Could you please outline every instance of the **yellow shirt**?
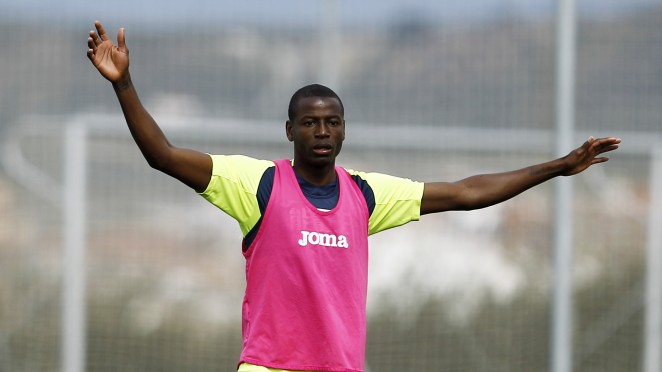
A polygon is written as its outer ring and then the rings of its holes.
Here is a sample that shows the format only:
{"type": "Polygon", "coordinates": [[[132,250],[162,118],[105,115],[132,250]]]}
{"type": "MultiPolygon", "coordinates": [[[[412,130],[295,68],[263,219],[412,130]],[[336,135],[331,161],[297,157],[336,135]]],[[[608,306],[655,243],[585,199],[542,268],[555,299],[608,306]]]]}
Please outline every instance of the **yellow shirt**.
{"type": "MultiPolygon", "coordinates": [[[[244,236],[255,226],[261,216],[257,198],[257,193],[260,180],[266,169],[274,166],[274,161],[260,160],[241,155],[211,155],[213,163],[212,175],[207,189],[201,193],[201,196],[237,220],[244,236]]],[[[423,193],[424,184],[404,178],[396,177],[379,173],[368,173],[347,169],[350,175],[357,176],[366,181],[374,193],[375,201],[375,207],[369,219],[369,235],[420,219],[420,205],[423,193]]]]}
{"type": "Polygon", "coordinates": [[[248,363],[242,363],[239,367],[238,372],[316,372],[314,371],[296,371],[277,369],[268,368],[260,366],[253,365],[248,363]]]}

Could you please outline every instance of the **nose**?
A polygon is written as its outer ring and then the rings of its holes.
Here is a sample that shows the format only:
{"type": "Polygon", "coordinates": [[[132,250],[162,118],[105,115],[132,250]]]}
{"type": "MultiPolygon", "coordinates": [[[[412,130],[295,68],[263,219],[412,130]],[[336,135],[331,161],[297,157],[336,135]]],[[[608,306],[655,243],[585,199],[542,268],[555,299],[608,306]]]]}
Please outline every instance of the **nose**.
{"type": "Polygon", "coordinates": [[[318,125],[316,126],[316,130],[315,135],[318,137],[328,137],[329,135],[329,130],[328,126],[325,121],[320,121],[318,125]]]}

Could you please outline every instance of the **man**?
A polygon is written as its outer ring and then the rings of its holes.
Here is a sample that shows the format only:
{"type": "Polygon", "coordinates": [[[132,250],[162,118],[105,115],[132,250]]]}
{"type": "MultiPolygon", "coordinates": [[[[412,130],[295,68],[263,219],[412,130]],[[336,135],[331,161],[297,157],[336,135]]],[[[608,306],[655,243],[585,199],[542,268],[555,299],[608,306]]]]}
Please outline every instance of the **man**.
{"type": "Polygon", "coordinates": [[[244,234],[243,253],[246,259],[246,291],[242,311],[243,346],[238,371],[363,371],[366,324],[365,313],[367,285],[367,235],[419,219],[424,214],[455,210],[471,210],[499,203],[554,177],[574,175],[595,164],[609,160],[598,155],[617,149],[621,141],[616,138],[592,138],[563,158],[509,172],[474,176],[455,182],[422,183],[380,174],[359,172],[338,167],[335,162],[345,138],[344,107],[339,97],[329,88],[319,85],[306,86],[297,91],[291,99],[285,128],[287,139],[293,143],[294,158],[274,161],[258,160],[243,156],[210,155],[170,144],[156,123],[141,104],[130,77],[128,50],[123,29],[119,30],[115,47],[99,22],[95,22],[96,31],[90,31],[88,57],[103,77],[112,83],[131,133],[150,166],[180,180],[237,220],[244,234]]]}

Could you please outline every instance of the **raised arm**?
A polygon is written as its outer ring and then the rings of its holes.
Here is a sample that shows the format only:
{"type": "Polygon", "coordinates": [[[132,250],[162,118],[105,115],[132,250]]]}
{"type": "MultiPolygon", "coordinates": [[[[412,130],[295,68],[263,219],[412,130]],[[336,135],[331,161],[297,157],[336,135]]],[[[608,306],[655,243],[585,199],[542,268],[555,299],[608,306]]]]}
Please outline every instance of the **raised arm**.
{"type": "Polygon", "coordinates": [[[484,208],[502,202],[515,196],[532,187],[558,176],[571,176],[581,172],[594,164],[606,162],[609,158],[598,155],[617,149],[621,140],[616,138],[606,138],[596,139],[592,137],[581,146],[561,158],[544,163],[508,172],[473,176],[456,182],[445,182],[425,183],[421,206],[421,214],[433,213],[454,210],[470,210],[484,208]]]}
{"type": "Polygon", "coordinates": [[[130,131],[136,143],[150,166],[176,178],[198,192],[204,191],[210,180],[212,168],[212,162],[209,155],[193,150],[175,147],[169,142],[155,121],[143,106],[133,85],[129,71],[129,51],[125,42],[124,28],[120,29],[117,36],[117,46],[110,40],[100,22],[96,20],[95,25],[96,30],[91,31],[88,40],[88,50],[87,55],[91,62],[104,78],[111,82],[114,89],[130,131]]]}

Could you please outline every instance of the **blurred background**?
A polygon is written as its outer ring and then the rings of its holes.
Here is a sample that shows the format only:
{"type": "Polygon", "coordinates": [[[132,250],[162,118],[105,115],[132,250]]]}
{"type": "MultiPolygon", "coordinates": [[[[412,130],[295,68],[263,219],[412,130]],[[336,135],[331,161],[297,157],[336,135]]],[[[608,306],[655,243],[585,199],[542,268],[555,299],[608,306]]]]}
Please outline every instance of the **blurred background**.
{"type": "MultiPolygon", "coordinates": [[[[241,233],[236,222],[181,184],[149,168],[130,137],[112,89],[88,62],[86,39],[95,19],[101,20],[114,41],[117,29],[125,26],[133,79],[144,103],[174,144],[211,153],[240,154],[269,159],[292,156],[284,131],[289,97],[300,86],[319,81],[339,93],[346,108],[347,140],[338,163],[349,168],[393,174],[422,181],[454,181],[474,174],[514,169],[556,157],[558,49],[556,0],[386,1],[200,1],[172,2],[119,0],[112,2],[0,0],[0,371],[233,371],[241,348],[240,320],[244,281],[241,233]]],[[[661,371],[645,360],[660,338],[658,310],[662,281],[658,275],[662,220],[652,204],[661,198],[659,141],[662,137],[662,0],[576,0],[573,148],[590,136],[619,136],[624,142],[610,161],[573,178],[571,201],[570,321],[570,368],[577,371],[661,371]]],[[[371,237],[367,363],[369,371],[545,371],[553,369],[555,281],[555,187],[551,181],[498,206],[477,211],[444,213],[371,237]]]]}

